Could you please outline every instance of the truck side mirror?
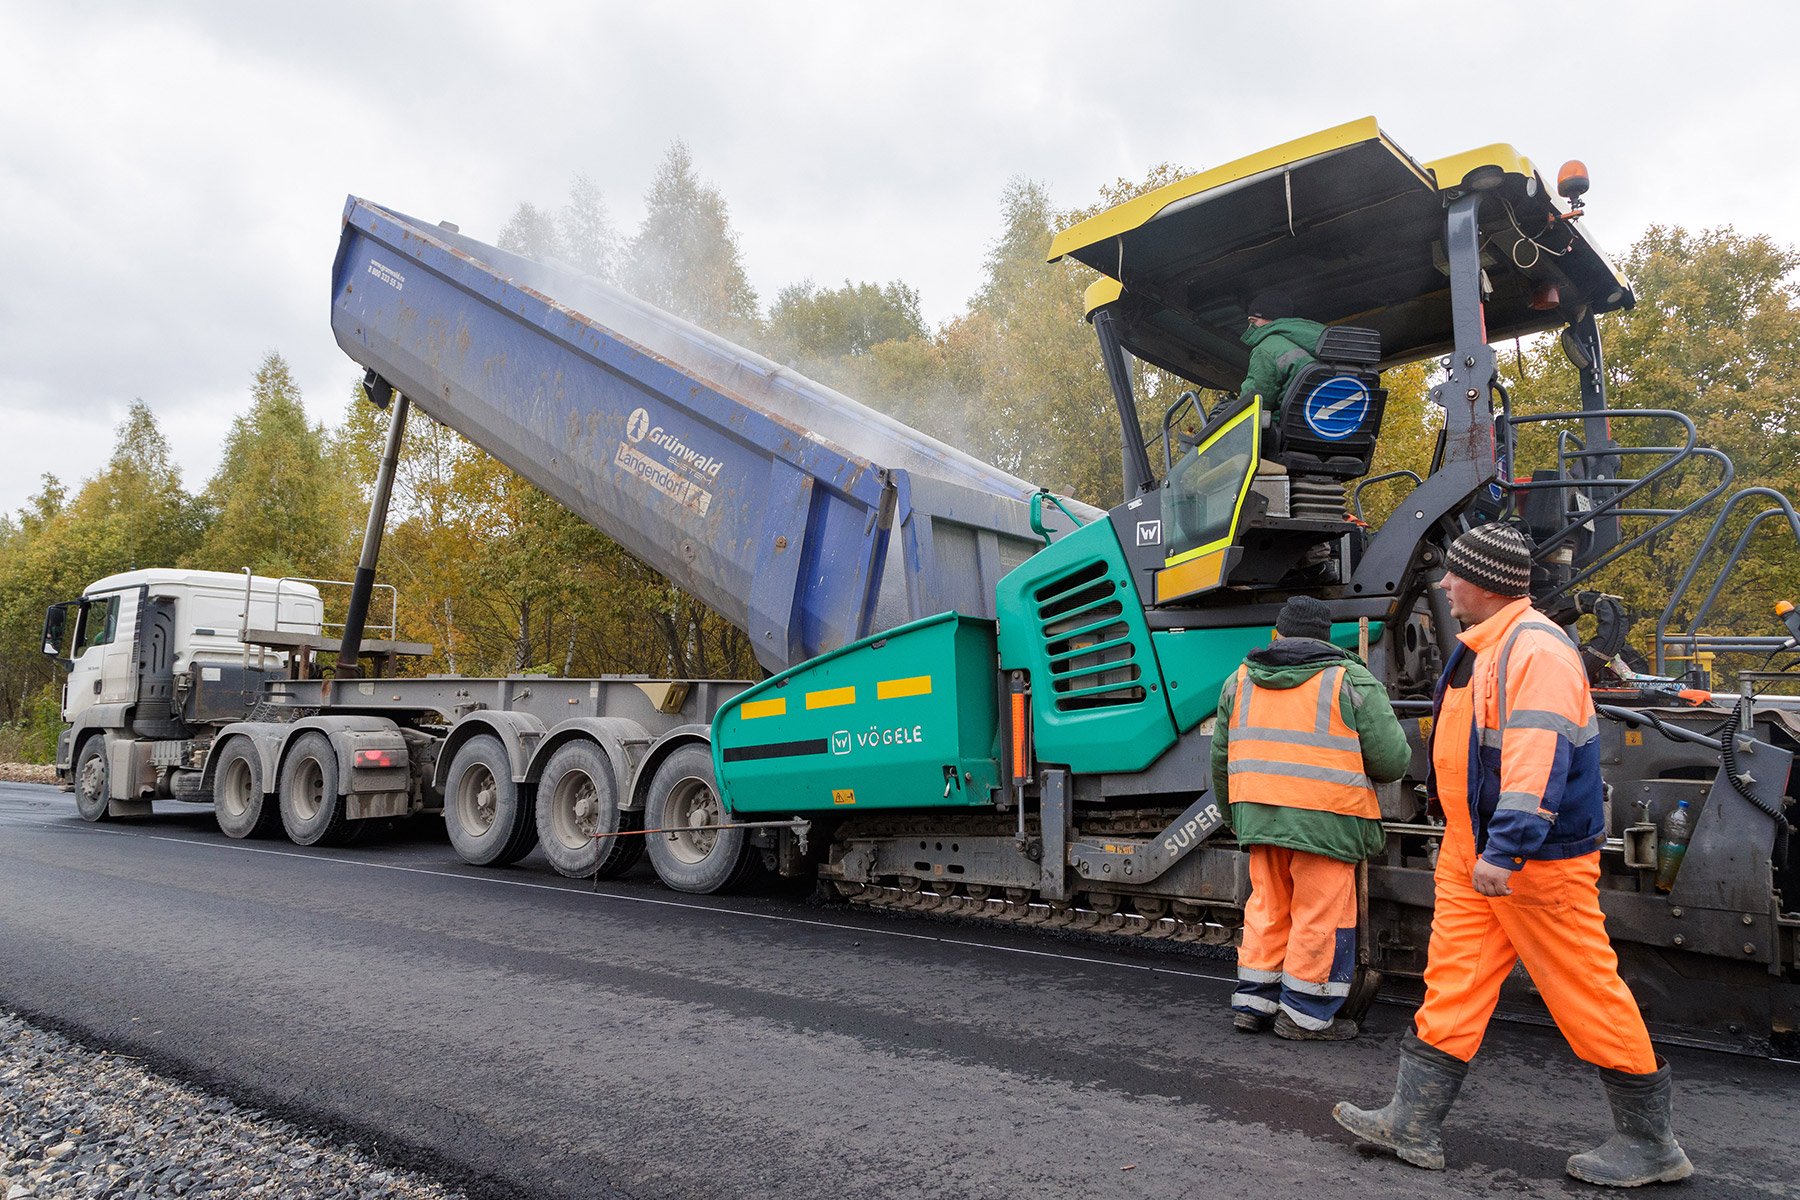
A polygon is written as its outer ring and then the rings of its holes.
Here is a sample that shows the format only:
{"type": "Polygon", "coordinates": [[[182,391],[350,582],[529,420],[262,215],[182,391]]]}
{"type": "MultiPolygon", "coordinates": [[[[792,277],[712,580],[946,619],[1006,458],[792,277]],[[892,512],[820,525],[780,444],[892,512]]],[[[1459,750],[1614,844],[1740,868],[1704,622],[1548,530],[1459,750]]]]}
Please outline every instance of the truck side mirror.
{"type": "Polygon", "coordinates": [[[65,603],[50,606],[47,611],[43,632],[42,653],[54,659],[65,669],[72,667],[72,660],[62,657],[69,604],[65,603]]]}

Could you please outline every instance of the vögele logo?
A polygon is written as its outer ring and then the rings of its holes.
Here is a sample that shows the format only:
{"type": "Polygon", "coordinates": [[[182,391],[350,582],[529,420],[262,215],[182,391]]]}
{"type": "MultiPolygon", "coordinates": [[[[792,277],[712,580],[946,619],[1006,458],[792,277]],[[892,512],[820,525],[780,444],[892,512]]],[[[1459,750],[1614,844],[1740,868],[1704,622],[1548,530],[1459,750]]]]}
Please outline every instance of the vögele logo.
{"type": "Polygon", "coordinates": [[[831,739],[831,747],[833,754],[841,755],[850,753],[852,746],[852,740],[850,732],[846,730],[833,732],[831,739]]]}
{"type": "Polygon", "coordinates": [[[626,433],[629,440],[634,443],[642,442],[649,432],[650,428],[650,420],[647,410],[641,406],[632,411],[628,418],[626,433]]]}

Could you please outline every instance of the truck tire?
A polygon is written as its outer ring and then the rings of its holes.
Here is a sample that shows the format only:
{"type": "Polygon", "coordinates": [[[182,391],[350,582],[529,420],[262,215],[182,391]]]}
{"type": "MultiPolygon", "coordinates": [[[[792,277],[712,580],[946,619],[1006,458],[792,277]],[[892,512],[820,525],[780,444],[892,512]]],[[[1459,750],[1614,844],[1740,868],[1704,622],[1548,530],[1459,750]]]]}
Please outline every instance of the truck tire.
{"type": "Polygon", "coordinates": [[[633,866],[643,854],[643,838],[638,836],[596,838],[596,834],[608,834],[636,827],[635,814],[620,813],[619,789],[606,751],[593,741],[582,739],[569,742],[553,752],[538,783],[536,795],[536,831],[547,860],[558,873],[567,877],[614,878],[633,866]]]}
{"type": "Polygon", "coordinates": [[[745,829],[691,831],[693,827],[718,825],[728,819],[715,784],[711,747],[694,743],[675,750],[657,769],[647,793],[644,817],[645,829],[671,829],[679,832],[646,835],[647,852],[657,874],[667,886],[682,892],[709,894],[730,888],[743,880],[759,862],[745,829]]]}
{"type": "Polygon", "coordinates": [[[537,840],[529,789],[513,780],[511,761],[503,743],[495,736],[484,734],[471,737],[455,753],[444,787],[444,818],[451,843],[459,857],[471,865],[500,866],[511,864],[529,852],[537,840]]]}
{"type": "Polygon", "coordinates": [[[75,762],[73,773],[74,795],[78,814],[87,822],[101,822],[109,819],[110,796],[110,778],[103,734],[94,734],[84,741],[75,762]]]}
{"type": "Polygon", "coordinates": [[[336,752],[326,734],[314,731],[301,734],[291,745],[281,771],[279,786],[279,810],[281,822],[289,838],[298,845],[343,845],[361,833],[360,826],[347,820],[345,803],[339,789],[339,766],[336,752]]]}
{"type": "Polygon", "coordinates": [[[215,763],[212,792],[216,820],[222,832],[235,839],[272,836],[282,825],[281,807],[266,794],[261,758],[250,739],[235,736],[221,751],[215,763]]]}

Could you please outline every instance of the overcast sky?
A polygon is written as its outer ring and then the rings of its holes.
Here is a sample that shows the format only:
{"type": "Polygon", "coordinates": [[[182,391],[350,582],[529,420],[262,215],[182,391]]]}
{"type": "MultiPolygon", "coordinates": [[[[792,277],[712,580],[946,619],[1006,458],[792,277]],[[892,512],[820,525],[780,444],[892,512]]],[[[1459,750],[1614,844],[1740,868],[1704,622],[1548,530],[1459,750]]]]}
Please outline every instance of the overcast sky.
{"type": "Polygon", "coordinates": [[[0,511],[17,509],[48,471],[74,485],[103,465],[124,408],[137,396],[156,411],[192,489],[204,485],[259,361],[273,349],[289,359],[316,418],[335,422],[360,371],[335,347],[328,325],[329,273],[347,192],[492,240],[519,200],[559,206],[578,171],[597,181],[622,231],[635,229],[654,169],[673,139],[686,140],[701,174],[727,198],[750,276],[765,304],[787,282],[903,279],[917,288],[932,323],[955,316],[976,288],[1009,177],[1041,180],[1061,207],[1090,203],[1103,183],[1167,160],[1198,169],[1368,113],[1418,159],[1509,141],[1551,175],[1564,158],[1583,157],[1593,173],[1589,230],[1617,254],[1651,224],[1724,225],[1800,243],[1800,84],[1784,57],[1800,33],[1800,4],[1111,3],[609,3],[543,0],[262,4],[0,1],[0,511]]]}

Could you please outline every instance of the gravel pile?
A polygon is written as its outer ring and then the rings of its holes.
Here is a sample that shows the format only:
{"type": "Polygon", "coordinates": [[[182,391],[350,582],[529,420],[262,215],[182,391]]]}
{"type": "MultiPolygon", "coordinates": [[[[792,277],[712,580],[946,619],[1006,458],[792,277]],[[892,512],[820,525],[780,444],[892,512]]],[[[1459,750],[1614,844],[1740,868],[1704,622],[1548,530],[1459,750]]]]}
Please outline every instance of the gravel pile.
{"type": "Polygon", "coordinates": [[[406,1200],[460,1200],[461,1194],[406,1171],[382,1165],[353,1144],[343,1146],[289,1124],[151,1073],[131,1058],[90,1051],[57,1034],[35,1029],[8,1013],[0,1012],[0,1200],[46,1200],[69,1197],[133,1200],[150,1197],[399,1198],[406,1200]]]}
{"type": "Polygon", "coordinates": [[[0,782],[56,783],[54,766],[46,765],[0,762],[0,782]]]}

